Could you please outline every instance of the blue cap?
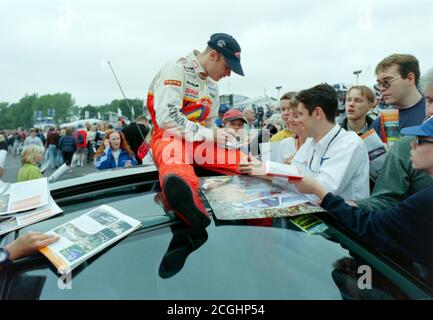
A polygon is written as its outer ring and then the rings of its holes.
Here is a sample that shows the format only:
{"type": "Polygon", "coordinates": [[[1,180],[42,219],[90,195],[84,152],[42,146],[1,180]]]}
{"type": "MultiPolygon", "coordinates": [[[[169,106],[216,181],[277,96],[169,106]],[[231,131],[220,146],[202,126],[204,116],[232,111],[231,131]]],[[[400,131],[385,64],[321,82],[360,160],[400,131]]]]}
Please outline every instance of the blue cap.
{"type": "Polygon", "coordinates": [[[213,34],[207,44],[211,48],[222,54],[225,58],[226,62],[232,71],[242,76],[245,76],[241,65],[240,58],[241,49],[237,41],[230,35],[223,33],[217,33],[213,34]]]}
{"type": "Polygon", "coordinates": [[[417,136],[433,137],[433,116],[431,116],[421,125],[420,126],[416,126],[404,128],[402,130],[402,134],[404,135],[417,136]]]}

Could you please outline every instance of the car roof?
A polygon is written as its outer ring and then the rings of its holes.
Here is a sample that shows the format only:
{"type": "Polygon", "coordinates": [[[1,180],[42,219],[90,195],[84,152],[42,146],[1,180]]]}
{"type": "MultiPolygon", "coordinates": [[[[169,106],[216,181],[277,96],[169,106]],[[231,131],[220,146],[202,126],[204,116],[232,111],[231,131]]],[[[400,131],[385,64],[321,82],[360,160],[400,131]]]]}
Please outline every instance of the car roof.
{"type": "Polygon", "coordinates": [[[53,266],[40,254],[20,261],[4,276],[2,293],[8,293],[1,298],[19,297],[31,295],[33,299],[342,299],[351,295],[370,298],[428,298],[431,293],[415,280],[397,270],[380,257],[331,225],[328,235],[310,235],[294,227],[287,218],[274,219],[274,227],[253,226],[242,221],[223,222],[214,218],[204,234],[192,234],[188,228],[160,205],[158,174],[155,168],[143,167],[133,171],[114,171],[100,175],[98,179],[75,184],[70,180],[52,186],[52,195],[64,210],[64,214],[20,230],[19,235],[30,230],[45,232],[102,204],[108,204],[142,222],[142,228],[88,260],[73,271],[71,281],[74,290],[59,289],[59,276],[53,266]],[[374,269],[374,290],[362,292],[356,289],[358,267],[365,262],[374,269]]]}

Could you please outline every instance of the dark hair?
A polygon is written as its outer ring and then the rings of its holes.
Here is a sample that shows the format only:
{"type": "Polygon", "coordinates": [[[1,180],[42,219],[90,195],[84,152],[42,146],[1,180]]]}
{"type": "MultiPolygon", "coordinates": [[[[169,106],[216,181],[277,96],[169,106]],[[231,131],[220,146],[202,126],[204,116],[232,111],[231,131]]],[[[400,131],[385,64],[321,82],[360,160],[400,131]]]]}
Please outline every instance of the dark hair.
{"type": "Polygon", "coordinates": [[[420,71],[418,59],[414,56],[409,54],[393,54],[383,59],[376,67],[375,72],[377,75],[379,71],[383,71],[393,65],[398,65],[400,74],[403,79],[406,79],[409,73],[413,73],[415,76],[415,82],[416,86],[418,86],[420,75],[420,71]]]}
{"type": "Polygon", "coordinates": [[[316,86],[299,92],[296,98],[300,103],[301,101],[308,110],[310,116],[317,107],[319,107],[322,109],[326,116],[326,118],[329,122],[334,123],[338,107],[338,100],[336,91],[333,87],[325,83],[316,86]]]}

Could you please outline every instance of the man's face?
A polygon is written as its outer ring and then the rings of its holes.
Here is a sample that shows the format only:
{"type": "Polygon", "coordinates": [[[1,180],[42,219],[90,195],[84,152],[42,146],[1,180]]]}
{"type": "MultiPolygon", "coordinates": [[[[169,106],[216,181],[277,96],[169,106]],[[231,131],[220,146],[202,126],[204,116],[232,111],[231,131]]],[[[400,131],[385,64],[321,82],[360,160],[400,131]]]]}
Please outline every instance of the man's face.
{"type": "Polygon", "coordinates": [[[417,137],[411,144],[411,157],[412,165],[414,169],[430,171],[430,173],[433,169],[433,138],[429,137],[417,137]],[[418,140],[419,144],[416,144],[418,140]]]}
{"type": "Polygon", "coordinates": [[[426,106],[425,104],[426,112],[426,116],[428,117],[433,115],[433,86],[431,86],[427,91],[426,98],[425,96],[426,106]]]}
{"type": "Polygon", "coordinates": [[[36,137],[36,131],[31,131],[31,135],[33,138],[36,137]]]}
{"type": "Polygon", "coordinates": [[[290,104],[290,100],[281,100],[280,103],[281,116],[286,126],[289,127],[289,119],[291,112],[290,104]]]}
{"type": "Polygon", "coordinates": [[[307,137],[313,137],[315,132],[315,127],[316,121],[314,117],[314,111],[312,115],[309,115],[309,111],[308,110],[302,102],[299,102],[298,107],[298,111],[299,115],[298,119],[298,123],[302,126],[303,130],[307,137]]]}
{"type": "Polygon", "coordinates": [[[255,112],[251,110],[247,110],[245,113],[245,117],[247,121],[251,123],[252,122],[254,121],[255,117],[255,112]]]}
{"type": "Polygon", "coordinates": [[[365,116],[372,106],[372,102],[371,104],[366,97],[362,95],[361,91],[358,89],[351,89],[346,98],[346,108],[347,118],[351,120],[358,120],[366,117],[365,116]]]}
{"type": "Polygon", "coordinates": [[[239,134],[244,127],[245,122],[241,119],[234,119],[236,120],[229,121],[225,124],[225,128],[229,128],[235,130],[239,134]]]}
{"type": "Polygon", "coordinates": [[[225,77],[229,77],[231,74],[231,70],[227,64],[223,55],[218,53],[217,52],[212,50],[209,54],[209,61],[208,65],[207,70],[206,70],[210,78],[214,80],[214,81],[218,81],[225,77]]]}
{"type": "Polygon", "coordinates": [[[406,107],[401,105],[403,100],[409,93],[410,88],[408,79],[403,79],[400,74],[398,65],[393,65],[378,72],[377,75],[377,79],[378,83],[384,83],[388,82],[390,86],[387,89],[386,86],[380,85],[380,92],[386,104],[396,106],[397,108],[401,106],[406,107]]]}

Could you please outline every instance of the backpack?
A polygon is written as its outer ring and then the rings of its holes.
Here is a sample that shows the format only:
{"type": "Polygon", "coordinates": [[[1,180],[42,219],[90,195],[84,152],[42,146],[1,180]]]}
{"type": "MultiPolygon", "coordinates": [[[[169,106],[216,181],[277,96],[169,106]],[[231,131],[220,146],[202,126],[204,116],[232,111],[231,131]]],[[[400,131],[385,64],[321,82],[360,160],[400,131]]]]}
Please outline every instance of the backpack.
{"type": "Polygon", "coordinates": [[[84,137],[81,132],[82,131],[78,131],[77,136],[77,140],[79,145],[82,145],[84,142],[84,137]]]}

